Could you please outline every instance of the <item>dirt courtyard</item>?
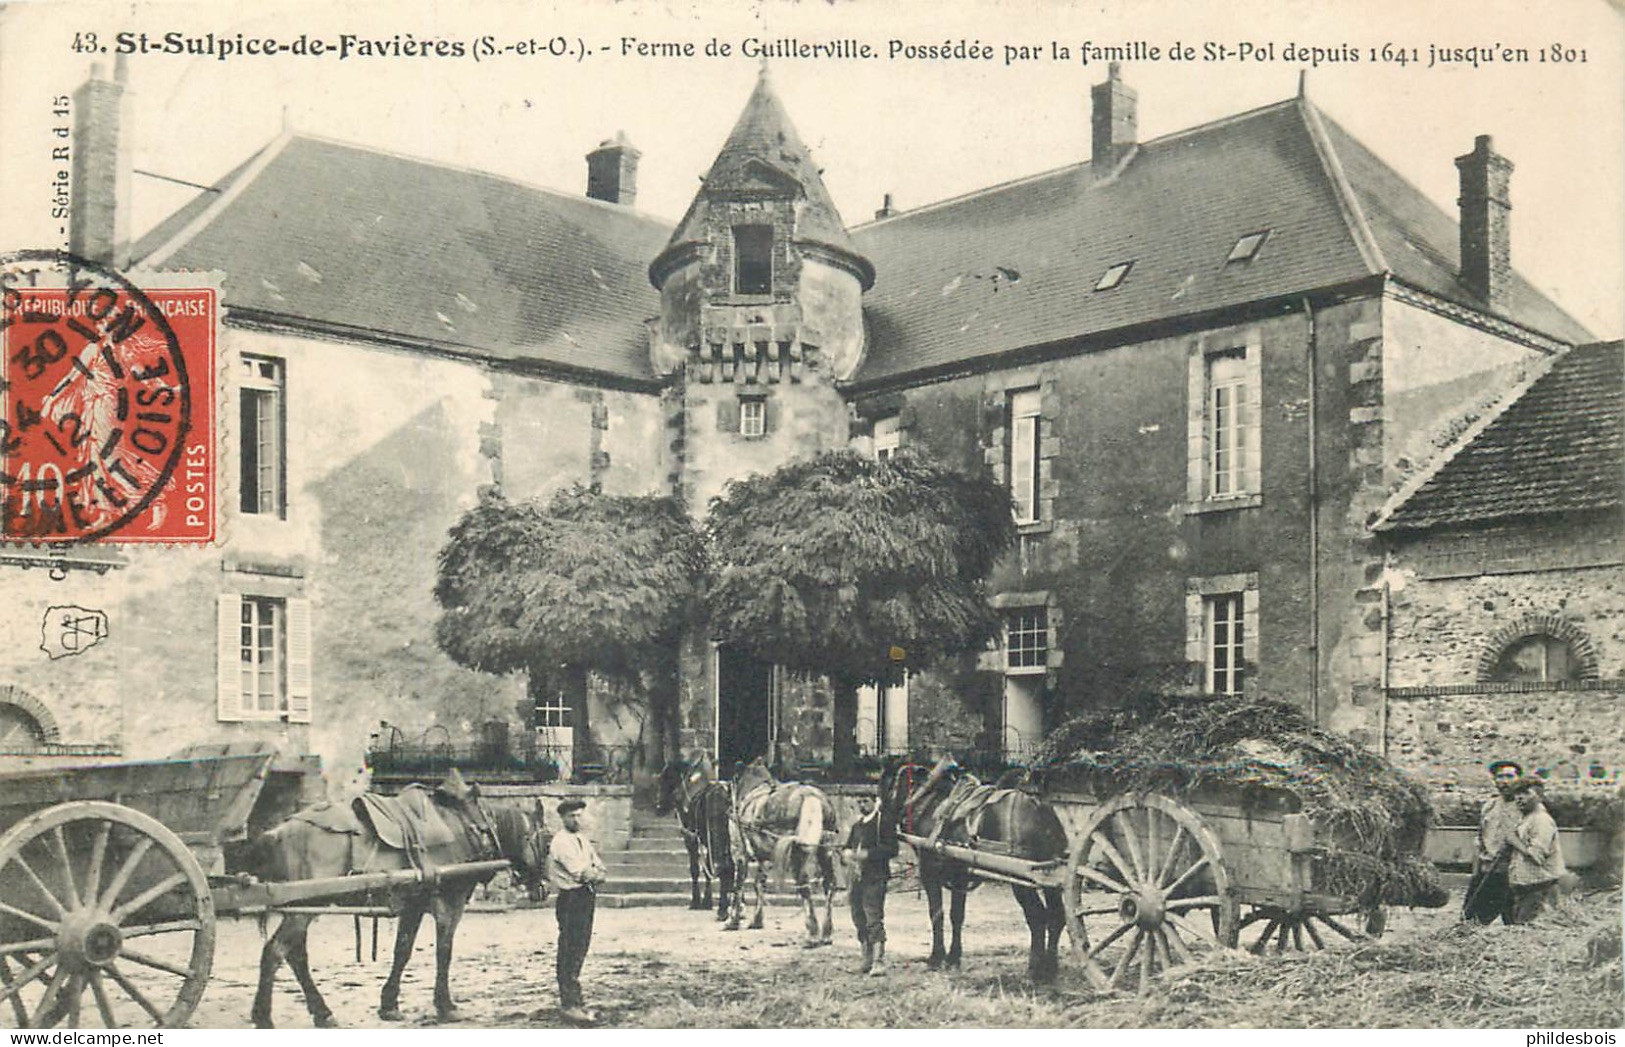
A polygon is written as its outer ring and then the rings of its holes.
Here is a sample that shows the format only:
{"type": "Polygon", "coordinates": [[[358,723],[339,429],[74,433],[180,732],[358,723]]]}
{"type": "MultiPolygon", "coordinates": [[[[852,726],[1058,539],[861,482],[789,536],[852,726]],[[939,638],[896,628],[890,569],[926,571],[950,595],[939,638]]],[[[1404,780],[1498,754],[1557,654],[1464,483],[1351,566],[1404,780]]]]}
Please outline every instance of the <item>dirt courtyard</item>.
{"type": "MultiPolygon", "coordinates": [[[[950,974],[928,972],[929,926],[924,898],[911,890],[893,891],[887,907],[892,973],[884,980],[858,976],[859,951],[841,893],[836,896],[833,946],[804,951],[798,910],[791,905],[771,904],[762,931],[725,932],[709,913],[670,908],[598,909],[593,945],[583,973],[583,989],[605,1026],[744,1024],[805,1024],[802,1018],[744,1004],[780,983],[831,995],[830,1023],[891,1024],[886,1001],[902,992],[940,987],[943,998],[996,998],[1000,1005],[987,1011],[987,1024],[1044,1025],[1069,1023],[1046,991],[1033,992],[1025,976],[1027,930],[1009,890],[992,884],[973,892],[968,902],[963,970],[950,974]],[[719,997],[748,1006],[743,1012],[717,1010],[719,997]],[[860,1012],[845,1011],[855,1000],[869,1008],[860,1012]]],[[[461,1009],[459,1028],[532,1028],[560,1026],[554,970],[557,925],[550,908],[469,912],[458,933],[451,987],[461,1009]]],[[[340,1025],[352,1028],[388,1028],[375,1013],[392,946],[393,923],[380,922],[378,960],[372,961],[370,920],[363,920],[363,962],[357,965],[351,917],[337,916],[318,920],[310,934],[312,971],[340,1025]]],[[[211,982],[191,1024],[199,1028],[246,1028],[256,984],[260,939],[255,920],[222,920],[211,982]]],[[[436,1026],[431,996],[434,967],[433,924],[426,920],[404,980],[401,1002],[408,1026],[436,1026]]],[[[279,1028],[310,1027],[311,1021],[290,971],[279,972],[273,1013],[279,1028]]],[[[1396,911],[1384,941],[1402,940],[1452,923],[1454,910],[1396,911]]],[[[1083,989],[1083,976],[1063,935],[1060,991],[1083,989]]]]}

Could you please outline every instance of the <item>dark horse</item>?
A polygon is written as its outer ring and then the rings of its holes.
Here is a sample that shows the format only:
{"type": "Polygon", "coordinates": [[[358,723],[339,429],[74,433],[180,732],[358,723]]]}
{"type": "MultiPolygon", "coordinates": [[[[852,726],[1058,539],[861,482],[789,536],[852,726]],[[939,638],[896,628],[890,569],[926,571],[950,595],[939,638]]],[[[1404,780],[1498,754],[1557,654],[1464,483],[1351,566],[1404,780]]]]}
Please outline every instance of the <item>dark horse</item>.
{"type": "Polygon", "coordinates": [[[721,877],[724,867],[732,876],[734,869],[728,841],[732,794],[728,785],[717,780],[710,759],[702,752],[697,751],[687,759],[677,758],[664,768],[660,777],[660,792],[655,809],[657,814],[676,813],[688,855],[691,884],[691,909],[702,910],[711,908],[713,898],[712,883],[717,880],[717,920],[727,919],[731,891],[737,890],[737,884],[721,877]]]}
{"type": "MultiPolygon", "coordinates": [[[[1052,807],[1018,789],[983,785],[947,758],[928,773],[916,764],[884,770],[880,786],[884,811],[896,817],[899,831],[935,842],[997,853],[1042,863],[1063,861],[1069,852],[1066,832],[1052,807]]],[[[959,967],[966,894],[984,878],[994,878],[921,845],[915,847],[921,883],[926,893],[932,928],[932,951],[927,965],[931,969],[959,967]],[[951,894],[952,943],[944,950],[942,891],[946,887],[951,894]]],[[[1027,973],[1036,982],[1051,982],[1058,972],[1058,943],[1065,921],[1061,889],[1012,884],[1013,892],[1024,913],[1031,937],[1027,973]]]]}
{"type": "MultiPolygon", "coordinates": [[[[546,846],[539,804],[531,810],[482,800],[475,789],[465,787],[454,800],[438,792],[431,801],[425,789],[416,799],[428,812],[429,828],[420,834],[425,846],[417,857],[383,843],[372,823],[349,805],[321,805],[303,810],[261,836],[250,850],[249,871],[265,882],[290,882],[414,868],[414,856],[426,868],[505,857],[522,883],[534,887],[542,883],[546,846]]],[[[475,887],[495,874],[455,878],[391,889],[384,896],[399,918],[392,967],[381,993],[379,1015],[386,1020],[401,1020],[398,1003],[401,979],[424,914],[433,914],[436,930],[435,1008],[441,1020],[454,1020],[457,1011],[448,984],[455,931],[475,887]]],[[[332,1027],[335,1021],[310,972],[306,939],[314,913],[287,913],[263,947],[258,988],[250,1015],[256,1027],[271,1028],[273,977],[285,959],[296,976],[315,1026],[332,1027]]],[[[323,901],[367,900],[354,896],[323,901]]]]}
{"type": "Polygon", "coordinates": [[[839,885],[834,862],[836,819],[835,808],[823,791],[809,784],[776,781],[759,757],[741,771],[732,786],[734,797],[728,858],[719,863],[723,884],[732,886],[732,912],[726,929],[735,930],[741,925],[744,870],[755,865],[755,909],[750,925],[753,930],[763,926],[767,873],[771,865],[780,880],[793,876],[804,911],[807,935],[803,945],[810,948],[831,942],[833,897],[839,885]],[[811,892],[810,872],[816,872],[824,897],[824,911],[820,922],[811,892]]]}

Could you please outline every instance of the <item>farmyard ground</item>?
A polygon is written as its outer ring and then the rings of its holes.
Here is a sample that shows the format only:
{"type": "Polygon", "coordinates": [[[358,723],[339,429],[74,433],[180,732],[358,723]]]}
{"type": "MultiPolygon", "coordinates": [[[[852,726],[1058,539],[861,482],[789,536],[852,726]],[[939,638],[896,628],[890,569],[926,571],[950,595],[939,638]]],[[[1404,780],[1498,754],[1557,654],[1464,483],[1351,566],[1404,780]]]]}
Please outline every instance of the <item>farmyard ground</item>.
{"type": "MultiPolygon", "coordinates": [[[[1064,939],[1061,977],[1054,987],[1034,989],[1025,978],[1026,929],[1007,889],[986,885],[969,898],[964,967],[949,975],[925,970],[929,939],[924,900],[910,891],[894,893],[887,908],[894,966],[886,980],[857,975],[858,949],[839,895],[834,946],[803,951],[795,909],[771,906],[765,931],[725,933],[708,914],[679,909],[599,909],[594,944],[582,979],[605,1026],[772,1027],[1597,1027],[1622,1025],[1617,938],[1610,956],[1597,956],[1590,939],[1620,927],[1619,894],[1591,896],[1534,928],[1463,927],[1453,909],[1396,911],[1381,942],[1309,955],[1228,958],[1165,980],[1144,997],[1091,992],[1064,939]]],[[[469,913],[459,933],[452,985],[462,1010],[458,1028],[540,1028],[560,1026],[553,969],[556,927],[550,908],[469,913]]],[[[393,925],[380,925],[379,959],[356,964],[351,919],[333,916],[317,923],[310,936],[313,970],[339,1022],[346,1027],[388,1027],[375,1016],[379,987],[387,971],[393,925]]],[[[253,920],[222,922],[212,982],[192,1022],[195,1027],[245,1028],[258,965],[259,933],[253,920]]],[[[431,1002],[434,936],[426,923],[401,996],[408,1025],[436,1025],[431,1002]]],[[[297,986],[285,967],[278,980],[275,1014],[282,1027],[310,1026],[297,986]]]]}

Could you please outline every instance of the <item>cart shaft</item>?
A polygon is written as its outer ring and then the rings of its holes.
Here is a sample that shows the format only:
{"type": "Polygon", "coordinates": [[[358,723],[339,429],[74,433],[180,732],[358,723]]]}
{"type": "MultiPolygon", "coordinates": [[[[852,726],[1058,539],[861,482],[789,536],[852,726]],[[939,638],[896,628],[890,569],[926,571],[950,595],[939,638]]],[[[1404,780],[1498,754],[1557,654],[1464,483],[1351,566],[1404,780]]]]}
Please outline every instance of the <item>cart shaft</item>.
{"type": "Polygon", "coordinates": [[[921,852],[930,852],[966,865],[980,872],[1021,886],[1060,887],[1064,884],[1063,859],[1042,862],[950,844],[900,832],[899,837],[921,852]]]}
{"type": "Polygon", "coordinates": [[[341,898],[373,890],[429,885],[448,879],[483,876],[508,869],[511,863],[504,859],[444,865],[430,870],[409,869],[276,883],[228,884],[215,889],[216,908],[222,912],[244,914],[275,910],[279,907],[322,898],[341,898]]]}

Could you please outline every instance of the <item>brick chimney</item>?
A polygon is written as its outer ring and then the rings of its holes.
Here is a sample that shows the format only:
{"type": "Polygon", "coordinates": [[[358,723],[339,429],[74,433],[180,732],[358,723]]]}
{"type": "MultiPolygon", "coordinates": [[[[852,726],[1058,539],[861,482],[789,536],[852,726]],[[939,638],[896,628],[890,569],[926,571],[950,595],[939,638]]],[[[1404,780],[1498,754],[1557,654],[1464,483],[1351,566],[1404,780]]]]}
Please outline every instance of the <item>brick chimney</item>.
{"type": "Polygon", "coordinates": [[[129,195],[132,176],[128,148],[123,133],[128,122],[125,56],[116,58],[113,80],[106,79],[102,65],[93,65],[89,79],[74,94],[75,133],[73,140],[69,250],[82,258],[121,269],[129,264],[129,195]]]}
{"type": "Polygon", "coordinates": [[[623,132],[618,132],[615,138],[605,141],[596,149],[587,155],[588,179],[586,195],[590,198],[631,207],[635,203],[637,188],[637,170],[640,152],[631,145],[623,132]]]}
{"type": "Polygon", "coordinates": [[[1137,92],[1123,82],[1119,63],[1113,62],[1108,65],[1108,80],[1091,88],[1092,112],[1092,169],[1096,178],[1104,178],[1114,174],[1118,165],[1137,143],[1137,92]]]}
{"type": "Polygon", "coordinates": [[[1500,304],[1511,281],[1509,183],[1514,164],[1494,152],[1490,135],[1477,135],[1473,152],[1455,159],[1460,178],[1460,279],[1476,294],[1492,305],[1500,304]]]}

